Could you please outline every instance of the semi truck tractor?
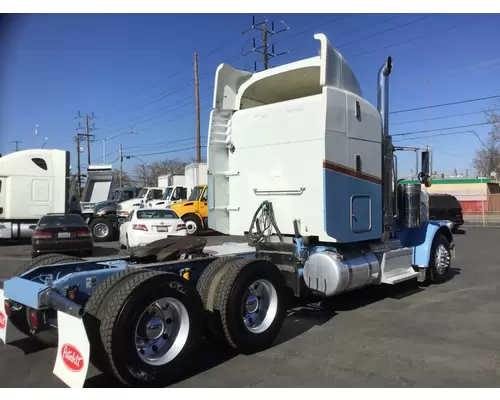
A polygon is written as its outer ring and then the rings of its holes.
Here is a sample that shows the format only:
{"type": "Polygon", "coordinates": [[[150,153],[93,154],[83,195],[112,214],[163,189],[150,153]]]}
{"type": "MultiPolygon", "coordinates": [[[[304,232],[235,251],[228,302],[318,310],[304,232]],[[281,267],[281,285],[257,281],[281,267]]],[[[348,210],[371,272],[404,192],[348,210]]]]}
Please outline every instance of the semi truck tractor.
{"type": "Polygon", "coordinates": [[[49,213],[68,213],[70,200],[70,153],[62,150],[40,149],[30,149],[11,153],[0,158],[0,239],[30,239],[37,223],[40,218],[49,213]]]}
{"type": "Polygon", "coordinates": [[[53,373],[71,387],[82,387],[90,363],[130,387],[164,386],[179,378],[190,362],[196,363],[198,342],[204,337],[246,355],[271,347],[283,326],[290,296],[314,295],[324,298],[374,285],[394,285],[407,280],[439,284],[447,280],[454,255],[453,236],[445,221],[428,221],[428,200],[420,187],[429,183],[429,152],[423,152],[418,184],[400,184],[397,175],[396,151],[389,133],[388,84],[393,65],[389,56],[378,73],[378,107],[365,100],[355,75],[344,57],[330,45],[324,34],[315,34],[320,46],[320,55],[256,73],[237,70],[224,63],[216,71],[207,150],[208,176],[208,226],[227,235],[246,235],[246,242],[207,246],[206,238],[189,236],[163,239],[130,252],[128,256],[90,261],[51,255],[36,258],[5,282],[0,295],[0,339],[9,344],[14,329],[58,348],[53,373]]]}

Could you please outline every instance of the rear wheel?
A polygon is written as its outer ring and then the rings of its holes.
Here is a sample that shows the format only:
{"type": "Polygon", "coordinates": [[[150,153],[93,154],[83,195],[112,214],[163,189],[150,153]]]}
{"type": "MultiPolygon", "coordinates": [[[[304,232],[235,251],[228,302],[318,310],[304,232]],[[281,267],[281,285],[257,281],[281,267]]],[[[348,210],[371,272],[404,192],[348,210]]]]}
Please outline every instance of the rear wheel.
{"type": "Polygon", "coordinates": [[[114,235],[113,224],[109,219],[105,218],[96,218],[91,222],[89,227],[92,233],[93,240],[96,242],[107,242],[112,240],[114,235]]]}
{"type": "Polygon", "coordinates": [[[109,300],[115,291],[118,285],[122,283],[125,279],[129,279],[133,275],[143,271],[131,268],[120,271],[115,274],[108,277],[97,287],[90,297],[85,306],[85,313],[83,319],[91,347],[90,357],[93,365],[103,372],[109,372],[110,369],[106,354],[100,335],[100,328],[103,315],[109,300]]]}
{"type": "Polygon", "coordinates": [[[219,278],[218,287],[212,287],[213,295],[209,294],[208,303],[213,301],[212,332],[219,340],[243,353],[248,354],[264,350],[273,344],[280,332],[285,318],[287,293],[284,279],[278,268],[273,264],[264,260],[258,260],[238,259],[227,264],[219,278]]]}
{"type": "Polygon", "coordinates": [[[155,271],[147,271],[133,275],[116,286],[104,310],[100,331],[102,342],[108,358],[110,367],[117,379],[128,386],[145,386],[162,387],[177,379],[192,359],[194,349],[201,338],[203,325],[203,306],[195,287],[188,281],[174,274],[155,271]]]}
{"type": "MultiPolygon", "coordinates": [[[[30,307],[22,305],[16,303],[9,321],[22,333],[26,335],[34,338],[45,345],[53,347],[57,346],[58,340],[57,329],[53,327],[47,329],[33,334],[30,333],[29,319],[30,307]]],[[[70,262],[85,261],[80,258],[58,254],[43,254],[33,259],[26,265],[18,269],[13,276],[15,277],[19,277],[26,272],[34,268],[47,265],[61,264],[70,262]]],[[[52,318],[56,319],[56,313],[52,318]]]]}

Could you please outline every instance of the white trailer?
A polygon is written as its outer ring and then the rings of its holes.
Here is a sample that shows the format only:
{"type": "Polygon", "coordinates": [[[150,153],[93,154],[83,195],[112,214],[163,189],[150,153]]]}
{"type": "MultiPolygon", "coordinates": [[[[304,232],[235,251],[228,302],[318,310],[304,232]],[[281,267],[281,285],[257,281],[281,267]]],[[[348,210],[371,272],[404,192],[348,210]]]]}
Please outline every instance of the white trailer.
{"type": "Polygon", "coordinates": [[[158,178],[158,187],[174,187],[178,186],[183,187],[185,184],[185,175],[181,174],[168,174],[164,175],[160,175],[158,178]]]}
{"type": "Polygon", "coordinates": [[[196,186],[205,185],[207,184],[207,176],[208,168],[207,163],[203,163],[193,163],[186,165],[185,170],[185,179],[186,185],[190,191],[196,186]]]}
{"type": "Polygon", "coordinates": [[[0,239],[27,239],[31,238],[35,226],[39,219],[48,213],[64,213],[68,211],[69,204],[70,178],[70,153],[62,150],[42,149],[30,149],[11,153],[0,157],[0,239]]]}
{"type": "MultiPolygon", "coordinates": [[[[319,33],[320,56],[255,73],[237,70],[224,64],[217,68],[208,142],[208,226],[226,234],[247,235],[247,243],[205,247],[206,239],[199,237],[168,238],[134,250],[129,257],[88,262],[58,257],[36,259],[4,284],[4,292],[0,291],[0,311],[6,315],[0,337],[9,343],[9,326],[15,326],[25,334],[58,346],[54,373],[70,386],[83,386],[90,362],[129,386],[164,386],[179,377],[185,367],[197,356],[197,344],[208,335],[218,344],[249,354],[271,347],[283,326],[290,292],[299,297],[305,292],[324,298],[372,285],[394,285],[404,281],[443,283],[451,274],[451,260],[454,254],[453,236],[445,221],[429,221],[427,197],[421,195],[420,184],[399,184],[394,153],[405,149],[393,146],[389,133],[388,78],[393,66],[389,56],[378,73],[379,100],[376,108],[363,98],[357,79],[345,59],[330,45],[326,37],[319,33]],[[58,329],[58,341],[48,335],[58,329]]],[[[423,151],[419,181],[429,186],[429,152],[423,151]]]]}

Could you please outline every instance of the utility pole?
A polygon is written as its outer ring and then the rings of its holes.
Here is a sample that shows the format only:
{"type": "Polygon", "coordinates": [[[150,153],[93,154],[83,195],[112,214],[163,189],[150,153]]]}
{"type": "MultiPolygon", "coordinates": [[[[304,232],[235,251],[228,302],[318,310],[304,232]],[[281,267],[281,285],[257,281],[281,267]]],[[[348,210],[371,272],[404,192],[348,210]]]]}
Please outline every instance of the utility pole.
{"type": "Polygon", "coordinates": [[[195,90],[196,114],[196,134],[197,152],[196,159],[198,163],[201,162],[201,153],[200,130],[200,114],[199,91],[198,67],[198,56],[196,52],[194,54],[194,68],[195,90]]]}
{"type": "MultiPolygon", "coordinates": [[[[262,45],[257,47],[255,38],[253,38],[253,48],[247,52],[241,55],[245,56],[251,53],[256,52],[262,54],[262,59],[264,70],[267,70],[269,67],[269,61],[273,58],[286,54],[290,51],[287,51],[280,53],[275,53],[274,44],[270,45],[268,39],[268,35],[273,36],[279,33],[284,32],[289,30],[289,28],[282,20],[281,22],[286,28],[276,31],[275,28],[275,23],[271,21],[271,30],[268,30],[268,23],[267,18],[265,21],[257,23],[255,21],[255,15],[252,18],[252,26],[246,30],[241,33],[242,35],[246,33],[251,30],[258,30],[262,32],[261,41],[262,39],[262,45]],[[269,52],[269,46],[271,46],[271,52],[269,52]]],[[[257,62],[254,62],[254,70],[257,71],[257,62]]]]}
{"type": "Polygon", "coordinates": [[[87,166],[88,165],[92,164],[91,163],[90,144],[90,140],[89,123],[89,118],[87,114],[85,116],[85,132],[87,143],[88,162],[87,166]]]}
{"type": "Polygon", "coordinates": [[[11,142],[16,144],[16,150],[15,150],[16,152],[19,151],[19,144],[24,142],[22,141],[15,140],[17,141],[11,141],[11,142]]]}
{"type": "Polygon", "coordinates": [[[76,139],[77,147],[77,160],[78,180],[78,196],[81,196],[81,165],[80,154],[81,142],[81,138],[82,134],[77,133],[75,139],[76,139]]]}
{"type": "Polygon", "coordinates": [[[122,144],[119,145],[120,164],[119,184],[120,189],[122,187],[123,169],[123,157],[122,144]]]}
{"type": "MultiPolygon", "coordinates": [[[[86,132],[82,135],[86,137],[87,147],[88,165],[91,165],[91,157],[90,148],[91,138],[93,139],[94,135],[90,133],[95,130],[95,125],[94,123],[91,129],[89,126],[89,120],[91,120],[97,118],[94,114],[93,111],[91,116],[87,115],[89,114],[82,115],[78,111],[78,116],[75,118],[83,118],[85,122],[84,132],[86,132]]],[[[83,129],[82,128],[79,122],[79,129],[83,129]]]]}
{"type": "Polygon", "coordinates": [[[263,60],[264,70],[267,70],[268,68],[268,49],[267,30],[267,23],[264,23],[262,32],[263,50],[263,60]]]}

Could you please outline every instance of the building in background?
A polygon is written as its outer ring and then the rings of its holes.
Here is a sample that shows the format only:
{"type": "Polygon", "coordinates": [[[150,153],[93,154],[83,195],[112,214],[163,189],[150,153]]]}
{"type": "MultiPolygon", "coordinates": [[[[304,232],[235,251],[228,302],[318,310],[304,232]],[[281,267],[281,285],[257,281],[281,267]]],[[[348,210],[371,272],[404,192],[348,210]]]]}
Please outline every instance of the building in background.
{"type": "MultiPolygon", "coordinates": [[[[422,189],[430,193],[436,193],[449,194],[455,196],[462,206],[464,217],[469,216],[479,216],[497,214],[500,216],[500,187],[498,181],[486,178],[465,179],[461,178],[449,179],[431,179],[431,187],[425,188],[422,184],[422,189]]],[[[406,180],[402,183],[416,183],[418,181],[406,180]]]]}

